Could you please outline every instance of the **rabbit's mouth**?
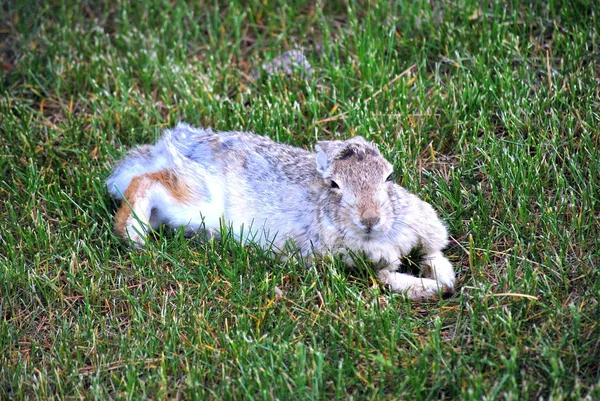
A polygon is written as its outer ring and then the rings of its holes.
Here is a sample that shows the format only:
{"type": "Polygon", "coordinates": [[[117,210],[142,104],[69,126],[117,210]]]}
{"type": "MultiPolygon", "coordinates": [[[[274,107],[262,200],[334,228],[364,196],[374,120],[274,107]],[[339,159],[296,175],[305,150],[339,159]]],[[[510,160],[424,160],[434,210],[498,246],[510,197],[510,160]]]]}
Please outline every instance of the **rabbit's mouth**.
{"type": "Polygon", "coordinates": [[[364,241],[369,241],[373,240],[376,236],[375,234],[374,236],[372,231],[368,231],[370,232],[364,232],[361,238],[364,241]]]}
{"type": "Polygon", "coordinates": [[[384,234],[384,231],[380,229],[372,227],[361,227],[359,231],[357,232],[357,236],[361,238],[361,240],[368,241],[374,240],[379,238],[380,237],[384,234]]]}
{"type": "Polygon", "coordinates": [[[363,231],[366,236],[370,236],[375,232],[373,228],[372,227],[368,227],[363,230],[363,231]]]}
{"type": "Polygon", "coordinates": [[[379,237],[384,234],[386,230],[385,225],[378,217],[377,221],[371,222],[368,224],[358,219],[354,221],[356,227],[355,232],[357,236],[364,240],[370,240],[375,239],[379,237]]]}

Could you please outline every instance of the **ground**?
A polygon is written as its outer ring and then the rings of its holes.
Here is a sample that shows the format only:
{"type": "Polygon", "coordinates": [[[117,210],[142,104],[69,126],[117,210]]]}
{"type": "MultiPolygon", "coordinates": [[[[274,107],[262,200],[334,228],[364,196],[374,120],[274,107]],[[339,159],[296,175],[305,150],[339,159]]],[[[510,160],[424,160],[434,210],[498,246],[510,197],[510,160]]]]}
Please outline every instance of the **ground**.
{"type": "Polygon", "coordinates": [[[600,135],[600,6],[595,0],[571,2],[460,1],[260,2],[123,2],[107,0],[68,5],[63,2],[4,2],[0,7],[0,376],[0,399],[205,399],[591,399],[600,399],[599,253],[600,135]],[[285,143],[311,148],[316,140],[361,135],[379,144],[384,155],[394,164],[397,182],[432,203],[448,226],[452,240],[446,251],[458,274],[456,294],[426,302],[413,302],[380,286],[369,266],[349,271],[335,261],[324,261],[313,269],[305,269],[293,260],[275,261],[266,251],[237,244],[228,237],[205,243],[174,233],[158,233],[143,252],[134,252],[112,232],[112,219],[117,207],[102,184],[112,165],[131,145],[150,142],[179,120],[214,129],[255,131],[285,143]],[[312,69],[308,72],[261,67],[288,50],[301,50],[312,69]]]}

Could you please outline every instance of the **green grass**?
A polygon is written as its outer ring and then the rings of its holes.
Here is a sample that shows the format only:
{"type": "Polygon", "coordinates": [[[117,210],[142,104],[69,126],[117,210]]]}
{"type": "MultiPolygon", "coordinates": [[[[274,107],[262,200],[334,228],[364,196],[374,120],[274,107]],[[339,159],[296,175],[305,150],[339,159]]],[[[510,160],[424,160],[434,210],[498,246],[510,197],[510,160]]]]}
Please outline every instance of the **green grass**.
{"type": "Polygon", "coordinates": [[[233,0],[222,6],[212,2],[120,2],[104,0],[71,7],[60,2],[4,2],[0,7],[0,379],[0,399],[397,399],[549,400],[600,399],[600,234],[600,7],[595,0],[566,1],[448,2],[413,1],[307,4],[293,0],[277,3],[233,0]],[[417,304],[376,284],[372,272],[350,272],[334,261],[307,270],[292,262],[273,262],[267,252],[224,239],[203,244],[177,234],[157,236],[146,253],[132,253],[111,231],[116,206],[102,186],[112,164],[131,145],[150,142],[179,120],[223,130],[248,129],[297,146],[311,146],[317,139],[362,135],[377,142],[396,168],[398,182],[433,204],[449,227],[453,239],[446,252],[457,268],[457,292],[449,298],[417,304]],[[263,75],[254,82],[248,77],[254,69],[284,51],[302,47],[313,67],[312,79],[263,75]]]}

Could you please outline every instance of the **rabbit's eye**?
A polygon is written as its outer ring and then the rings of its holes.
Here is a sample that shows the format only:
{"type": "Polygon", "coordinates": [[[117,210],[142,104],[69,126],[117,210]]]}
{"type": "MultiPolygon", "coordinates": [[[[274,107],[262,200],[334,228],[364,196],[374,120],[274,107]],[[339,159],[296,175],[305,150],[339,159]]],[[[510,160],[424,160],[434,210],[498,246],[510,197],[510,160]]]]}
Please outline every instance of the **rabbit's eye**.
{"type": "Polygon", "coordinates": [[[331,180],[331,185],[330,183],[331,188],[338,189],[340,188],[338,184],[335,181],[331,180]]]}
{"type": "Polygon", "coordinates": [[[393,173],[391,174],[386,178],[386,182],[392,182],[394,177],[393,178],[393,173]]]}

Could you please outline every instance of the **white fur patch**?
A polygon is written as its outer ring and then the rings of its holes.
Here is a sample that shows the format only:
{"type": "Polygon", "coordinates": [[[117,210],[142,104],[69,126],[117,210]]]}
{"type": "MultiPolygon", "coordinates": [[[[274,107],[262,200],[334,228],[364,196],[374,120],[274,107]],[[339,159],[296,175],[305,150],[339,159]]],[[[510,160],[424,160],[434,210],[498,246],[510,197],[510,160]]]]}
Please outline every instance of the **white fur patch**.
{"type": "Polygon", "coordinates": [[[208,201],[201,200],[184,203],[176,199],[166,190],[162,184],[154,184],[150,190],[149,195],[152,199],[152,206],[156,215],[155,220],[161,224],[166,224],[175,227],[183,227],[187,230],[197,231],[202,228],[209,230],[218,230],[220,226],[220,222],[225,212],[225,191],[223,183],[218,179],[211,177],[205,177],[206,188],[209,195],[205,197],[208,201]]]}

